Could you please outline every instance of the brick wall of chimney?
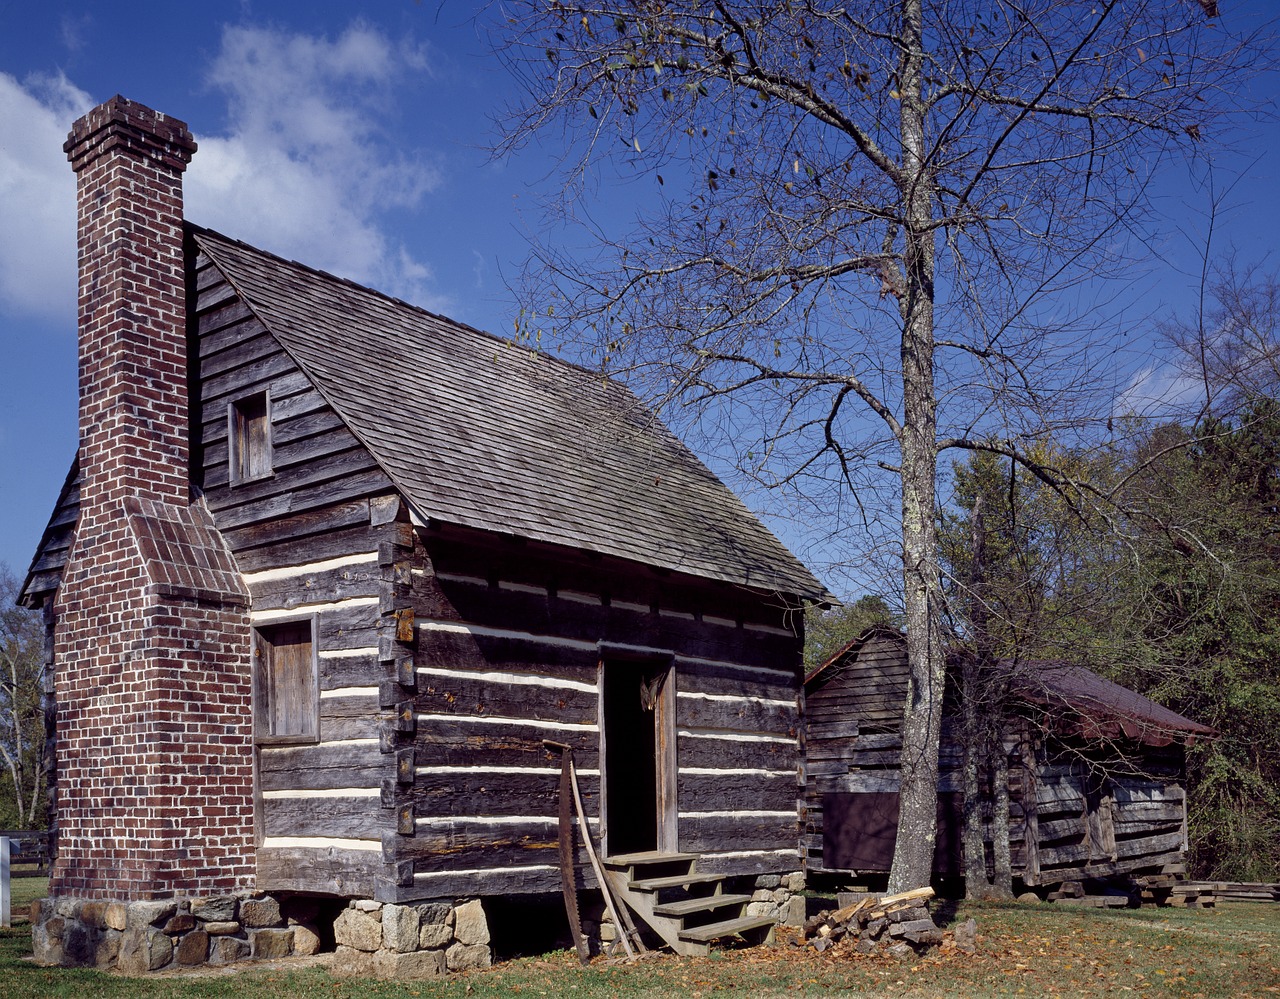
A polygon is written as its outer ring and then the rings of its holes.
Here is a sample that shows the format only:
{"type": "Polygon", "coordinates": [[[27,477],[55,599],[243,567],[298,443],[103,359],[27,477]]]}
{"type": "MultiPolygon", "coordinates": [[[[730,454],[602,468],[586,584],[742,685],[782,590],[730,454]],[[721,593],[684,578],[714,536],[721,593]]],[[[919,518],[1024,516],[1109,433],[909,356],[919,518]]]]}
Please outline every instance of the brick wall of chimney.
{"type": "Polygon", "coordinates": [[[182,174],[196,146],[184,123],[116,96],[75,123],[65,148],[78,180],[81,484],[80,519],[55,606],[55,678],[57,706],[57,857],[49,892],[95,898],[140,899],[252,887],[254,861],[252,716],[247,607],[232,600],[173,597],[158,587],[124,505],[137,497],[184,509],[191,504],[182,174]]]}

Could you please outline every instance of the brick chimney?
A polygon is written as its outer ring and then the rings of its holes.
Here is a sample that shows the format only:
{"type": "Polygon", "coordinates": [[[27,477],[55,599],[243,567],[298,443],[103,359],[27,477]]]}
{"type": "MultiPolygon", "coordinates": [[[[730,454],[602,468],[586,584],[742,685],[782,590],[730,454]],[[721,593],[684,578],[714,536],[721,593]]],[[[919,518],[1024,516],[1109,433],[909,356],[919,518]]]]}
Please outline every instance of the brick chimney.
{"type": "Polygon", "coordinates": [[[77,177],[79,283],[78,306],[82,504],[88,491],[92,501],[140,494],[186,504],[189,493],[189,468],[182,175],[197,146],[185,123],[116,96],[76,122],[64,147],[77,177]]]}
{"type": "Polygon", "coordinates": [[[78,180],[80,512],[67,566],[55,601],[54,652],[57,760],[55,817],[57,856],[50,887],[52,896],[127,900],[235,890],[252,884],[254,838],[248,598],[232,558],[201,502],[192,503],[189,467],[187,296],[181,177],[197,146],[184,123],[117,96],[77,120],[64,147],[78,180]]]}

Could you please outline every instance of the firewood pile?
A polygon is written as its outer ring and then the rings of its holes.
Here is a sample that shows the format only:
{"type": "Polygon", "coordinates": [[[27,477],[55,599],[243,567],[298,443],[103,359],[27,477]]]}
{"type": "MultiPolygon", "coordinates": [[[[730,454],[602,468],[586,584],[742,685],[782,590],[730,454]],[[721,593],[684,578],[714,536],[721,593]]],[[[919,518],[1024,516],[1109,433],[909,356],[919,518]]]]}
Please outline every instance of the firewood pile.
{"type": "Polygon", "coordinates": [[[810,918],[804,926],[805,938],[817,952],[824,952],[843,942],[862,955],[884,950],[893,956],[904,957],[922,953],[936,946],[972,953],[976,943],[976,923],[971,919],[955,928],[954,932],[945,932],[935,924],[926,907],[927,900],[934,895],[933,888],[927,887],[893,895],[868,894],[834,911],[824,911],[810,918]]]}
{"type": "Polygon", "coordinates": [[[1280,902],[1280,883],[1255,883],[1191,881],[1168,875],[1157,875],[1134,878],[1135,887],[1139,890],[1142,904],[1161,906],[1180,906],[1192,908],[1214,907],[1217,903],[1236,902],[1280,902]]]}

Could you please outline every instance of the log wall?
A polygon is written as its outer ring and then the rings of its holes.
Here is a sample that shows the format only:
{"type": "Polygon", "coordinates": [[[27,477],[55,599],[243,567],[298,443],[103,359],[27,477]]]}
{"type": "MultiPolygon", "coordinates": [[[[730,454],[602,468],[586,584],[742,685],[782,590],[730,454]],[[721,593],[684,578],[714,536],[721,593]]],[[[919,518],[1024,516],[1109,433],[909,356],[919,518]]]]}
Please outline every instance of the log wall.
{"type": "MultiPolygon", "coordinates": [[[[470,891],[543,892],[558,889],[557,816],[559,757],[542,746],[544,738],[571,745],[593,834],[600,836],[600,675],[603,646],[673,658],[676,688],[677,824],[680,850],[702,853],[701,869],[734,873],[789,871],[798,868],[797,833],[800,627],[776,600],[733,588],[660,574],[646,568],[454,527],[435,525],[418,533],[411,561],[411,608],[414,622],[412,727],[397,731],[397,756],[408,761],[394,798],[402,823],[384,838],[384,857],[401,872],[400,899],[438,897],[470,891]]],[[[589,868],[582,870],[583,884],[595,883],[589,868]]]]}
{"type": "MultiPolygon", "coordinates": [[[[1048,720],[1013,711],[1006,725],[1005,747],[1009,762],[1009,834],[1014,875],[1031,885],[1165,868],[1183,861],[1186,849],[1185,765],[1180,744],[1161,748],[1135,743],[1087,742],[1055,734],[1048,720]]],[[[824,802],[846,814],[864,794],[869,807],[884,808],[883,795],[898,792],[901,717],[907,684],[905,647],[899,635],[874,632],[857,651],[812,681],[806,693],[806,784],[803,805],[803,843],[807,871],[849,873],[824,856],[824,833],[828,849],[838,840],[824,826],[824,802]]],[[[941,793],[962,792],[963,751],[952,716],[944,719],[939,765],[941,793]]],[[[891,854],[887,854],[864,871],[887,871],[891,854]]]]}
{"type": "Polygon", "coordinates": [[[319,736],[311,743],[257,747],[257,888],[266,891],[303,891],[385,897],[393,877],[382,857],[381,832],[395,827],[395,811],[384,802],[383,781],[395,775],[395,761],[381,734],[391,715],[379,707],[379,687],[389,673],[378,652],[387,626],[382,613],[393,587],[391,560],[382,558],[395,542],[408,543],[412,530],[401,521],[391,482],[277,341],[243,305],[215,267],[201,254],[194,269],[199,398],[192,414],[199,438],[193,452],[194,475],[215,521],[236,559],[252,597],[251,625],[258,627],[289,620],[312,619],[318,669],[319,736]],[[247,482],[231,483],[227,406],[260,390],[270,397],[272,475],[247,482]]]}
{"type": "Polygon", "coordinates": [[[314,616],[320,676],[320,738],[315,744],[259,747],[259,887],[265,890],[323,891],[399,900],[558,890],[557,813],[559,759],[542,748],[543,738],[574,745],[584,801],[598,835],[600,815],[599,703],[602,644],[670,658],[674,664],[679,848],[703,853],[702,869],[751,874],[797,869],[801,616],[781,599],[553,546],[432,523],[414,527],[385,475],[276,341],[202,258],[196,270],[201,395],[199,457],[205,499],[251,587],[254,625],[314,616]],[[262,389],[270,394],[274,473],[268,478],[233,485],[229,471],[227,406],[262,389]]]}

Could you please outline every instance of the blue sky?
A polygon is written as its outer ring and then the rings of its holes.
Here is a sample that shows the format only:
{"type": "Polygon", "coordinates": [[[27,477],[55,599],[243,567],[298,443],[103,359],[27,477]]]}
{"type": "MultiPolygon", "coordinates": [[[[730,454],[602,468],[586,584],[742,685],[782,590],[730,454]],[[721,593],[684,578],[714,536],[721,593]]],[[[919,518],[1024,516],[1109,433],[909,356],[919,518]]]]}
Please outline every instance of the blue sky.
{"type": "MultiPolygon", "coordinates": [[[[514,94],[513,83],[472,23],[470,5],[402,0],[327,2],[65,3],[0,2],[0,311],[0,560],[24,573],[76,447],[74,179],[60,146],[76,116],[117,92],[188,122],[201,146],[186,176],[187,214],[194,221],[291,258],[355,279],[482,328],[505,334],[512,330],[513,308],[506,286],[527,250],[522,234],[539,224],[533,200],[553,188],[554,148],[533,148],[506,162],[493,162],[485,150],[498,136],[491,119],[514,94]]],[[[1246,172],[1216,239],[1254,261],[1270,251],[1280,220],[1275,193],[1280,166],[1275,127],[1258,129],[1222,169],[1246,172]]],[[[1150,272],[1135,279],[1143,317],[1187,307],[1202,200],[1177,173],[1162,179],[1165,208],[1175,221],[1150,272]]],[[[602,186],[599,210],[606,219],[626,217],[642,190],[622,184],[602,186]]],[[[1162,384],[1169,374],[1157,358],[1135,362],[1134,378],[1162,384]]],[[[821,572],[822,551],[800,551],[821,572]]]]}

